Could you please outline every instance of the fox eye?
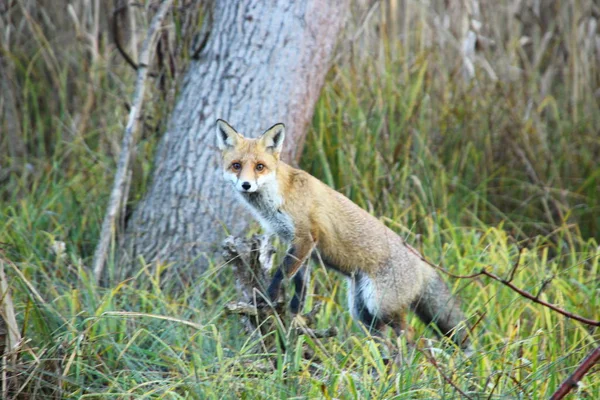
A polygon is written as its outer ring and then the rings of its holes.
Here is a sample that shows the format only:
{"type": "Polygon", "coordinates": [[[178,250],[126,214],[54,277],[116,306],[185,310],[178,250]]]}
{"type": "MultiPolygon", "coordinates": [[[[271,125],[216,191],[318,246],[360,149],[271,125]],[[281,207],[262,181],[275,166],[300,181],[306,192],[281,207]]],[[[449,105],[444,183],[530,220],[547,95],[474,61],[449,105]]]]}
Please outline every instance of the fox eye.
{"type": "Polygon", "coordinates": [[[260,172],[261,171],[263,170],[265,166],[264,165],[259,163],[260,164],[257,164],[255,168],[256,168],[256,170],[260,172]]]}
{"type": "Polygon", "coordinates": [[[241,168],[241,164],[239,162],[235,162],[231,164],[231,168],[235,171],[239,171],[241,168]]]}

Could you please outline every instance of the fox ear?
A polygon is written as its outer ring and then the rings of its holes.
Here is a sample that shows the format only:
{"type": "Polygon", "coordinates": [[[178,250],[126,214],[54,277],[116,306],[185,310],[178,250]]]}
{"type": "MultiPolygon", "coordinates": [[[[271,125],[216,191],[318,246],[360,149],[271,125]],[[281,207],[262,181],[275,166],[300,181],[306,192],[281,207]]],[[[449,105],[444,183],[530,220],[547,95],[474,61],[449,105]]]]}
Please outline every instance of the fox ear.
{"type": "Polygon", "coordinates": [[[282,149],[285,136],[285,127],[283,123],[277,123],[262,134],[260,141],[266,148],[274,153],[280,153],[282,149]]]}
{"type": "Polygon", "coordinates": [[[217,144],[218,148],[222,151],[229,147],[235,146],[237,142],[241,135],[235,131],[235,129],[229,125],[226,121],[219,119],[217,121],[217,144]]]}

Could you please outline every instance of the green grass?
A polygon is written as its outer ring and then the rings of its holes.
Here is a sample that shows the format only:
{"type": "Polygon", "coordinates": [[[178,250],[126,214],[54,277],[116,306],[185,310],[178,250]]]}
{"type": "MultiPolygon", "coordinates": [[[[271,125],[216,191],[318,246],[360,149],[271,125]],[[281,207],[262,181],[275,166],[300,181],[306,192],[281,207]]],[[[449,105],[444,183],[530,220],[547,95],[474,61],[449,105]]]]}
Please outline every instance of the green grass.
{"type": "MultiPolygon", "coordinates": [[[[404,364],[383,364],[391,350],[363,332],[345,309],[345,285],[338,275],[315,268],[308,303],[321,302],[317,327],[337,326],[338,336],[320,341],[279,331],[285,347],[268,354],[245,331],[239,319],[224,312],[225,304],[237,298],[230,268],[215,261],[203,275],[188,283],[164,281],[152,266],[140,265],[133,277],[106,288],[95,284],[88,269],[107,201],[127,111],[122,102],[132,91],[132,72],[105,49],[92,63],[87,42],[65,41],[69,32],[54,37],[40,18],[29,23],[40,24],[32,41],[0,50],[14,62],[14,84],[20,100],[19,119],[26,154],[0,156],[0,163],[13,169],[0,175],[0,255],[10,285],[18,324],[24,339],[15,362],[8,370],[12,393],[25,398],[217,398],[367,398],[428,399],[460,397],[444,376],[473,398],[546,399],[600,341],[597,330],[566,318],[524,298],[499,283],[483,277],[467,280],[447,278],[474,328],[475,355],[469,358],[443,344],[413,316],[410,321],[419,347],[434,346],[435,366],[427,353],[399,344],[407,354],[404,364]],[[307,348],[315,354],[311,359],[302,357],[307,348]]],[[[518,63],[526,72],[519,81],[492,81],[479,69],[476,81],[465,82],[457,65],[443,48],[422,46],[418,19],[409,49],[386,39],[377,57],[345,60],[333,68],[318,102],[301,166],[379,217],[431,260],[455,274],[470,274],[485,268],[505,278],[523,250],[513,284],[569,311],[598,320],[600,316],[599,274],[600,270],[600,175],[598,131],[600,107],[592,95],[598,72],[584,63],[577,70],[591,69],[588,88],[579,76],[566,73],[542,95],[542,66],[530,67],[524,59],[518,63]]],[[[150,161],[171,104],[153,89],[136,158],[130,199],[133,204],[144,192],[152,166],[150,161]]],[[[577,399],[600,398],[600,380],[595,367],[576,390],[577,399]]],[[[494,62],[503,55],[515,57],[514,36],[488,57],[494,62]]],[[[563,18],[557,22],[562,36],[570,32],[563,18]]],[[[545,63],[570,70],[551,56],[545,63]]],[[[178,62],[185,63],[186,54],[176,54],[178,62]]],[[[9,148],[3,135],[0,149],[9,148]]],[[[183,14],[175,14],[177,27],[183,14]]]]}
{"type": "MultiPolygon", "coordinates": [[[[360,331],[344,308],[343,289],[339,278],[317,271],[316,286],[311,289],[325,305],[318,318],[320,327],[337,326],[340,331],[337,337],[322,341],[322,347],[305,337],[287,339],[288,350],[265,355],[243,332],[240,322],[223,311],[225,303],[235,300],[232,277],[227,268],[215,265],[196,283],[175,291],[144,267],[134,278],[107,289],[96,287],[87,270],[71,251],[55,256],[49,249],[59,230],[39,236],[34,246],[45,256],[30,255],[30,261],[17,263],[22,275],[8,267],[16,308],[27,345],[23,347],[18,366],[22,379],[31,379],[26,391],[73,397],[86,396],[92,398],[123,396],[170,398],[288,398],[294,396],[344,398],[452,398],[457,394],[442,378],[439,371],[419,352],[406,365],[385,367],[380,357],[388,351],[360,331]],[[305,360],[301,355],[305,346],[314,351],[315,359],[305,360]]],[[[483,315],[474,333],[475,356],[468,359],[459,353],[442,352],[434,355],[444,374],[451,377],[462,390],[475,396],[493,393],[500,397],[546,398],[558,384],[597,343],[597,334],[585,327],[534,304],[495,282],[482,278],[475,280],[451,280],[450,284],[463,300],[463,306],[472,323],[483,315]]],[[[574,239],[569,228],[565,227],[556,233],[563,245],[557,247],[550,238],[539,237],[524,253],[513,283],[536,294],[545,278],[553,278],[541,295],[542,299],[589,317],[597,318],[600,307],[596,284],[600,266],[598,245],[591,240],[587,243],[574,239]]],[[[454,273],[465,274],[486,266],[500,276],[507,276],[518,255],[517,247],[502,228],[458,228],[443,217],[439,222],[429,217],[424,223],[429,228],[422,232],[421,250],[432,259],[449,267],[454,273]]],[[[600,391],[597,375],[584,378],[584,391],[592,399],[600,391]]],[[[435,337],[413,318],[417,337],[436,342],[435,337]]]]}

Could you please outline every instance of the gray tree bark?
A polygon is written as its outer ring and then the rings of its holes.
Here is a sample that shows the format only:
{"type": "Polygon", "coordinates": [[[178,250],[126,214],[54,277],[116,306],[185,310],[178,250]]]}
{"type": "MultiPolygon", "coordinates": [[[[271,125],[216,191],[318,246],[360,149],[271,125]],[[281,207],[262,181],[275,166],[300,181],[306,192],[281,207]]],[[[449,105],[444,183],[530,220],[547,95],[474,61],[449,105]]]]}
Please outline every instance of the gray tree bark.
{"type": "MultiPolygon", "coordinates": [[[[15,75],[13,61],[7,58],[5,60],[0,54],[0,92],[3,94],[0,97],[0,130],[6,133],[6,139],[0,138],[0,151],[3,150],[4,140],[8,149],[7,155],[12,158],[11,163],[17,158],[23,157],[26,152],[25,144],[22,138],[22,135],[17,106],[18,101],[15,88],[13,83],[15,75]]],[[[0,181],[2,180],[1,165],[0,167],[0,181]]]]}
{"type": "Polygon", "coordinates": [[[286,145],[282,159],[294,163],[300,156],[307,128],[331,61],[338,34],[348,11],[348,0],[319,1],[263,0],[217,0],[212,11],[212,29],[205,47],[190,65],[166,132],[157,150],[153,179],[147,194],[138,205],[127,228],[121,261],[125,268],[141,255],[147,261],[186,263],[204,267],[225,234],[240,234],[252,220],[251,215],[236,202],[229,186],[223,182],[215,140],[215,119],[226,119],[244,135],[257,136],[277,122],[286,123],[286,145]]]}

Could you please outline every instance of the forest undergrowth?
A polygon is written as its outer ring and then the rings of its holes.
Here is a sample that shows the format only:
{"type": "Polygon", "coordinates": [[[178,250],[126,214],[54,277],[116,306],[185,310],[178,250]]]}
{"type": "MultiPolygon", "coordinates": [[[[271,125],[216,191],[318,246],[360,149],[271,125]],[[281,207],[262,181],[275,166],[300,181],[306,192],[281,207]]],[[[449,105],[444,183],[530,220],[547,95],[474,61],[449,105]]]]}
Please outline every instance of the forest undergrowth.
{"type": "MultiPolygon", "coordinates": [[[[231,268],[217,259],[194,281],[164,281],[162,272],[174,266],[155,267],[141,262],[133,277],[116,280],[115,264],[109,264],[108,282],[98,286],[89,268],[109,194],[134,84],[134,72],[115,48],[111,9],[94,8],[90,0],[71,1],[67,13],[57,13],[48,1],[21,1],[3,9],[0,54],[2,129],[0,137],[0,265],[12,296],[3,298],[2,316],[14,309],[13,325],[21,339],[3,358],[3,394],[9,398],[304,398],[547,399],[599,343],[598,328],[577,322],[525,298],[504,285],[485,276],[468,279],[444,278],[461,299],[476,353],[468,358],[411,316],[415,346],[389,333],[388,340],[404,354],[402,363],[386,362],[392,350],[358,327],[347,311],[343,278],[314,264],[306,310],[320,302],[316,328],[338,327],[338,335],[323,340],[277,331],[281,345],[275,352],[262,352],[256,339],[243,333],[242,322],[224,309],[236,296],[231,268]]],[[[460,52],[460,37],[440,16],[443,11],[416,0],[405,7],[402,24],[389,16],[390,0],[354,14],[316,108],[300,166],[377,216],[435,264],[456,275],[469,275],[486,269],[546,302],[593,320],[600,320],[600,55],[599,12],[593,1],[551,3],[555,13],[549,16],[523,1],[520,8],[482,1],[476,55],[460,52]]],[[[127,210],[134,208],[151,178],[153,154],[172,108],[196,32],[202,31],[201,1],[187,1],[173,10],[154,65],[134,162],[127,210]]],[[[574,398],[600,399],[600,379],[596,365],[574,389],[574,398]]],[[[128,22],[141,36],[154,10],[147,5],[134,9],[128,22]]],[[[140,40],[132,34],[120,39],[131,54],[140,40]]]]}

